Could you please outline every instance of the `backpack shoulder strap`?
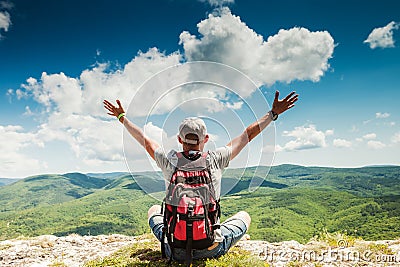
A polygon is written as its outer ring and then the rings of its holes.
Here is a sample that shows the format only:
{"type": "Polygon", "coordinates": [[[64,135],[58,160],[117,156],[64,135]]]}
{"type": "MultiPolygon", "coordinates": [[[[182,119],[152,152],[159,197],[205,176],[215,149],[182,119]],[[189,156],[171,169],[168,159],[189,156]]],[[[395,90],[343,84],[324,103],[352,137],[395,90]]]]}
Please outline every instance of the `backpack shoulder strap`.
{"type": "Polygon", "coordinates": [[[191,159],[184,155],[183,152],[177,152],[177,155],[176,153],[178,159],[175,167],[175,171],[179,170],[188,171],[193,171],[200,170],[209,169],[208,166],[206,158],[207,158],[208,152],[202,152],[200,156],[195,158],[196,159],[191,159]]]}

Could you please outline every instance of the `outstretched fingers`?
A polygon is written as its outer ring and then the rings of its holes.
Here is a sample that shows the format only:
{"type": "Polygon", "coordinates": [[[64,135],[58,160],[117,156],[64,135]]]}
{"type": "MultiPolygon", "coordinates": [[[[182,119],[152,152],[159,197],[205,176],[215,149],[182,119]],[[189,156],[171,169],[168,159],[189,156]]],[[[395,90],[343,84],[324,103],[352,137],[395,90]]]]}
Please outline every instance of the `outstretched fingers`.
{"type": "Polygon", "coordinates": [[[279,101],[279,94],[280,94],[278,90],[276,90],[275,95],[275,99],[274,100],[275,102],[279,101]]]}
{"type": "Polygon", "coordinates": [[[300,95],[297,94],[295,95],[291,98],[288,100],[288,102],[293,103],[294,103],[298,100],[298,96],[300,95]]]}
{"type": "MultiPolygon", "coordinates": [[[[297,92],[293,91],[291,93],[286,96],[283,100],[283,101],[288,102],[286,101],[291,101],[289,100],[293,97],[292,96],[297,92]]],[[[298,96],[297,94],[296,96],[298,96]]]]}
{"type": "Polygon", "coordinates": [[[115,116],[116,107],[108,101],[106,100],[103,101],[104,106],[109,112],[106,114],[113,116],[115,116]]]}
{"type": "Polygon", "coordinates": [[[288,108],[288,109],[293,108],[295,106],[295,102],[299,100],[298,99],[299,95],[297,94],[295,95],[291,95],[293,96],[289,99],[288,100],[288,105],[289,103],[288,108]]]}
{"type": "Polygon", "coordinates": [[[105,105],[112,106],[114,105],[107,100],[103,100],[103,104],[105,105]]]}
{"type": "Polygon", "coordinates": [[[110,109],[112,109],[114,107],[111,103],[106,100],[104,100],[103,103],[105,108],[110,109]]]}
{"type": "Polygon", "coordinates": [[[116,100],[117,103],[120,109],[123,109],[121,104],[120,100],[116,100]]]}

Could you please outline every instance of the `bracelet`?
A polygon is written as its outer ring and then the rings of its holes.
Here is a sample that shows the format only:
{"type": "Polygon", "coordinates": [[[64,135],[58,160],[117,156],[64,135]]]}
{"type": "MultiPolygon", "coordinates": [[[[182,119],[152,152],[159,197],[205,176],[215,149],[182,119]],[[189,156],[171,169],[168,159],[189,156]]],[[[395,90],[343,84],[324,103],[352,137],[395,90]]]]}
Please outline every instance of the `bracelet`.
{"type": "Polygon", "coordinates": [[[125,116],[125,113],[120,113],[122,114],[119,114],[117,118],[118,118],[119,121],[121,117],[125,116]]]}

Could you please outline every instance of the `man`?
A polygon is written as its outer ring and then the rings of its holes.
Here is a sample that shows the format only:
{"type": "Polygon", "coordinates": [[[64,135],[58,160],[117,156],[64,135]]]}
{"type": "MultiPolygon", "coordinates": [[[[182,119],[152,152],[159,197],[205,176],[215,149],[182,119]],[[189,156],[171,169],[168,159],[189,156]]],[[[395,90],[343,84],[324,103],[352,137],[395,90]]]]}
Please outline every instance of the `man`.
{"type": "MultiPolygon", "coordinates": [[[[272,109],[260,119],[247,127],[243,133],[232,140],[224,147],[218,148],[217,150],[208,152],[206,160],[211,174],[212,183],[216,196],[219,200],[221,187],[221,178],[223,171],[236,156],[241,152],[244,147],[281,114],[294,106],[294,104],[298,99],[298,94],[292,92],[282,100],[278,100],[280,92],[276,91],[272,109]]],[[[119,100],[115,100],[119,106],[115,106],[108,101],[104,100],[104,106],[108,111],[109,115],[117,117],[119,121],[123,124],[128,131],[146,150],[155,161],[162,171],[165,179],[169,181],[175,170],[178,154],[178,152],[173,150],[165,154],[159,144],[145,135],[141,129],[125,117],[124,110],[119,100]]],[[[218,257],[226,253],[246,232],[249,228],[251,218],[247,212],[241,211],[225,221],[214,232],[215,241],[213,245],[205,249],[198,250],[194,250],[193,255],[193,259],[218,257]]],[[[204,121],[198,118],[191,118],[184,119],[179,128],[178,142],[182,145],[183,154],[188,158],[197,152],[202,152],[206,143],[209,139],[204,121]]],[[[163,216],[160,205],[153,205],[148,212],[148,221],[151,229],[160,242],[163,238],[163,216]]],[[[179,261],[185,260],[185,249],[174,249],[173,258],[179,261]]],[[[171,256],[171,249],[166,246],[166,252],[167,256],[171,256]]]]}

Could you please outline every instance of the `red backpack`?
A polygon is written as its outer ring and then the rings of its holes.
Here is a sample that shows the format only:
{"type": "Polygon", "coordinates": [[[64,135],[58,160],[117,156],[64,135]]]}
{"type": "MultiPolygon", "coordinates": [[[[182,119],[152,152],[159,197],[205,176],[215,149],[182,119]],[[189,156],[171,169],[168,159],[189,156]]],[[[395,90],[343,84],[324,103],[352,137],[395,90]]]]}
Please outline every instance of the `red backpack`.
{"type": "Polygon", "coordinates": [[[189,158],[184,153],[177,153],[178,160],[176,168],[170,180],[166,197],[163,202],[164,218],[163,236],[161,247],[163,257],[165,257],[165,245],[164,240],[166,236],[171,250],[170,262],[175,248],[181,248],[186,249],[186,262],[189,267],[192,261],[193,249],[204,249],[210,247],[214,242],[214,230],[219,228],[218,221],[220,214],[219,200],[216,199],[215,192],[212,182],[210,171],[206,163],[206,158],[209,152],[197,152],[189,158]]]}

